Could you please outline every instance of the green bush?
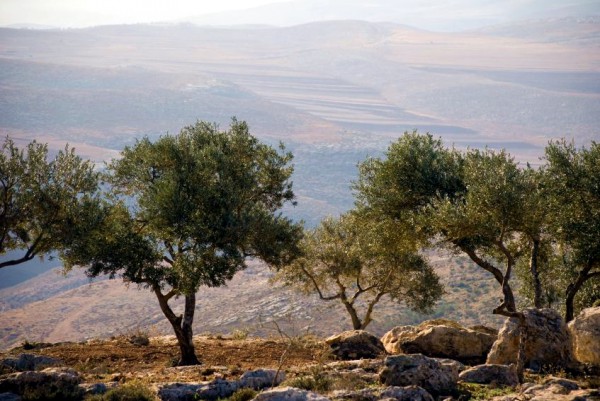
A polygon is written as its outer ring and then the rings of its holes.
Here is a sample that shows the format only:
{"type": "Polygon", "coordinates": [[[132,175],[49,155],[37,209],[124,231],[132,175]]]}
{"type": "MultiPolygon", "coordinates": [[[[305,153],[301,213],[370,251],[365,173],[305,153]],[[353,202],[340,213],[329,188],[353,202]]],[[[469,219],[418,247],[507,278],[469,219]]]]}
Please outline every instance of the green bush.
{"type": "Polygon", "coordinates": [[[498,386],[470,383],[458,383],[458,392],[463,399],[468,399],[472,401],[479,400],[488,400],[492,398],[509,394],[514,392],[514,388],[503,386],[498,386]]]}
{"type": "Polygon", "coordinates": [[[140,383],[132,382],[116,388],[112,389],[101,395],[96,395],[86,398],[86,401],[152,401],[157,400],[155,396],[147,387],[140,383]]]}
{"type": "Polygon", "coordinates": [[[233,394],[229,397],[229,401],[249,401],[253,399],[257,394],[257,393],[254,389],[250,388],[243,388],[238,390],[233,394]]]}
{"type": "Polygon", "coordinates": [[[250,331],[249,329],[235,329],[231,334],[231,338],[234,340],[243,340],[247,339],[250,331]]]}
{"type": "Polygon", "coordinates": [[[298,388],[310,391],[314,391],[324,393],[330,390],[332,385],[332,379],[323,372],[317,368],[313,368],[310,376],[302,376],[291,379],[284,382],[284,385],[298,388]]]}
{"type": "Polygon", "coordinates": [[[54,383],[44,385],[32,386],[27,387],[22,390],[21,395],[23,401],[76,401],[81,399],[83,392],[77,385],[69,386],[58,386],[54,383]]]}

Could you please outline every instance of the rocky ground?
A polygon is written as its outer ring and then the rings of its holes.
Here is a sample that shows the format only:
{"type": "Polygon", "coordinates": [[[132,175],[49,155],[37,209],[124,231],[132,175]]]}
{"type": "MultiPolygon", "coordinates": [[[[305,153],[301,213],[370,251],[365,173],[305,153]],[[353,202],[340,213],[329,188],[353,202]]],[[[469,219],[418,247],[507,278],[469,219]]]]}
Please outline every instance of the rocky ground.
{"type": "MultiPolygon", "coordinates": [[[[152,396],[162,400],[224,399],[242,387],[250,386],[257,389],[278,384],[275,389],[261,393],[259,400],[303,400],[372,401],[391,398],[397,400],[480,400],[491,399],[500,401],[533,400],[600,400],[600,393],[595,390],[600,384],[600,377],[582,374],[576,376],[564,371],[551,374],[526,372],[525,385],[503,386],[498,383],[485,384],[467,383],[459,380],[458,384],[447,382],[436,369],[442,366],[450,366],[445,373],[456,376],[468,367],[453,361],[422,357],[415,359],[409,356],[380,356],[356,361],[339,361],[336,357],[336,348],[314,337],[287,337],[264,339],[244,338],[241,332],[237,337],[195,337],[195,343],[202,365],[189,367],[172,367],[179,352],[173,337],[159,337],[148,339],[143,336],[123,336],[104,341],[89,341],[80,343],[26,344],[0,354],[0,361],[4,361],[0,383],[0,393],[10,386],[9,378],[27,373],[14,374],[19,370],[41,370],[48,377],[77,377],[74,382],[77,389],[85,389],[88,393],[101,392],[117,387],[137,386],[149,389],[152,396]],[[428,392],[419,387],[407,385],[394,373],[401,364],[418,366],[417,370],[434,369],[425,373],[428,378],[422,385],[428,388],[428,392]]],[[[22,400],[33,399],[53,399],[48,394],[23,396],[22,400]]],[[[0,400],[17,400],[20,398],[4,398],[1,393],[0,400]]],[[[27,380],[34,381],[42,379],[31,376],[27,380]]]]}

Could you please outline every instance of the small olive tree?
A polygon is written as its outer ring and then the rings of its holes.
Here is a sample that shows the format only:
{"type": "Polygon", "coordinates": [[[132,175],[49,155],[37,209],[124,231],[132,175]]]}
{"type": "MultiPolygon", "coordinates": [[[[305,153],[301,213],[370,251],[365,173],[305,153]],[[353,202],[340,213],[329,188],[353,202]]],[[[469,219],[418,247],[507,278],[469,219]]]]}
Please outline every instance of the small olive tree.
{"type": "Polygon", "coordinates": [[[286,203],[293,202],[291,154],[276,150],[260,142],[249,133],[246,123],[234,120],[228,131],[219,131],[216,125],[203,122],[185,128],[176,136],[164,136],[154,142],[146,138],[123,150],[121,158],[110,163],[107,180],[112,186],[113,200],[111,210],[103,220],[104,230],[98,230],[83,246],[67,254],[68,265],[85,265],[90,276],[99,274],[122,275],[124,280],[145,286],[155,294],[162,311],[174,330],[180,349],[179,365],[199,364],[192,340],[192,327],[196,305],[196,293],[201,286],[221,286],[237,272],[245,267],[247,258],[259,258],[271,265],[287,264],[294,257],[301,228],[277,212],[286,203]],[[185,301],[183,315],[176,314],[169,302],[180,295],[185,301]]]}
{"type": "Polygon", "coordinates": [[[543,171],[543,180],[549,205],[549,230],[556,244],[555,248],[560,256],[559,262],[554,265],[555,269],[549,273],[562,282],[564,287],[565,318],[567,322],[574,318],[576,297],[583,298],[582,306],[588,306],[600,298],[600,144],[592,142],[589,148],[577,149],[574,144],[564,141],[552,142],[546,147],[545,153],[547,163],[543,171]]]}
{"type": "Polygon", "coordinates": [[[33,141],[20,150],[8,136],[2,145],[0,153],[0,257],[0,268],[17,265],[28,261],[37,256],[42,257],[54,251],[61,253],[69,249],[81,238],[73,233],[75,228],[81,232],[93,222],[102,209],[98,191],[98,174],[94,171],[92,162],[82,160],[68,145],[53,158],[49,158],[47,145],[33,141]],[[5,253],[12,250],[22,251],[21,255],[10,259],[4,258],[5,253]]]}
{"type": "MultiPolygon", "coordinates": [[[[493,312],[511,317],[518,311],[510,281],[518,258],[522,257],[527,251],[523,246],[524,229],[529,229],[529,212],[532,208],[530,198],[532,188],[528,173],[524,170],[504,151],[472,150],[463,153],[445,147],[442,142],[428,134],[424,135],[414,132],[405,134],[390,146],[384,158],[366,160],[360,167],[360,178],[356,185],[360,209],[369,214],[384,216],[391,219],[398,227],[404,227],[409,222],[422,240],[435,244],[443,244],[458,252],[464,253],[481,268],[489,272],[499,284],[504,299],[493,312]]],[[[537,227],[533,227],[530,230],[533,236],[537,227]]]]}
{"type": "Polygon", "coordinates": [[[434,226],[444,242],[456,250],[464,253],[481,268],[491,273],[500,286],[504,299],[492,313],[513,317],[518,317],[515,299],[510,281],[514,273],[517,261],[529,251],[523,247],[523,232],[527,226],[529,217],[527,203],[528,197],[531,193],[529,183],[524,172],[505,151],[477,150],[470,150],[463,155],[462,180],[466,190],[453,199],[447,197],[435,199],[428,211],[429,221],[434,226]]]}
{"type": "Polygon", "coordinates": [[[438,277],[422,256],[417,252],[415,242],[402,231],[396,229],[386,222],[362,218],[356,214],[349,213],[336,218],[325,218],[318,227],[307,232],[301,242],[301,256],[279,271],[277,279],[308,294],[315,293],[324,301],[337,301],[342,304],[350,317],[354,330],[364,329],[371,323],[374,309],[378,302],[386,295],[398,303],[404,302],[415,311],[428,312],[443,293],[438,277]]]}

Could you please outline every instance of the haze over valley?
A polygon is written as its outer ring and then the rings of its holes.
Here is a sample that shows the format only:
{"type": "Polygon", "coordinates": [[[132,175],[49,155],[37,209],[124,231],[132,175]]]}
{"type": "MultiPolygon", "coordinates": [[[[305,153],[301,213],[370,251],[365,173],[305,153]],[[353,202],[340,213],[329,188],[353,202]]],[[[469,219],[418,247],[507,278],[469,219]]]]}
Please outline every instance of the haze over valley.
{"type": "MultiPolygon", "coordinates": [[[[431,132],[449,146],[506,148],[518,161],[539,164],[547,141],[563,137],[581,146],[600,139],[600,10],[594,1],[550,2],[545,9],[541,2],[511,2],[495,14],[499,2],[489,1],[484,13],[453,19],[443,13],[449,6],[438,8],[428,18],[424,8],[405,8],[420,26],[407,26],[395,2],[378,0],[360,21],[362,11],[355,3],[338,17],[327,10],[343,10],[342,2],[298,2],[291,1],[250,10],[195,16],[176,22],[43,30],[0,28],[0,132],[22,146],[34,139],[48,144],[53,153],[70,143],[81,156],[94,160],[99,167],[144,135],[154,139],[202,119],[227,127],[232,117],[248,122],[252,134],[272,145],[281,141],[294,153],[294,191],[299,205],[284,212],[311,227],[328,215],[337,215],[354,205],[350,185],[357,175],[356,164],[367,157],[382,155],[388,144],[405,131],[431,132]],[[318,13],[326,20],[307,22],[308,16],[318,13]],[[269,26],[264,18],[280,21],[269,26]]],[[[44,265],[18,266],[0,270],[0,349],[15,344],[27,337],[39,341],[113,335],[123,316],[94,315],[97,311],[156,303],[117,282],[100,281],[90,285],[82,274],[66,279],[45,271],[60,264],[55,260],[44,265]],[[37,326],[25,317],[44,304],[44,320],[37,326]],[[98,310],[83,310],[76,305],[90,304],[91,296],[98,310]]],[[[234,330],[245,325],[260,328],[259,316],[298,317],[300,326],[312,325],[321,334],[326,326],[339,325],[342,319],[316,307],[318,300],[299,300],[294,292],[269,288],[267,271],[254,265],[227,288],[208,291],[198,304],[198,314],[206,313],[205,326],[194,330],[234,330]],[[226,322],[210,302],[218,299],[238,319],[226,322]],[[240,298],[257,307],[245,318],[235,306],[240,298]],[[236,284],[241,280],[252,283],[251,288],[236,284]],[[304,316],[309,304],[315,313],[304,316]]],[[[457,274],[474,267],[448,255],[436,256],[435,262],[451,287],[436,313],[471,324],[481,321],[494,325],[498,323],[488,315],[498,294],[486,274],[457,274]],[[470,314],[461,309],[462,300],[489,287],[489,293],[470,314]]],[[[378,333],[396,324],[412,323],[427,317],[394,311],[391,304],[373,324],[378,333]]],[[[157,309],[138,314],[150,318],[129,324],[128,330],[140,326],[167,332],[168,328],[157,309]]],[[[459,2],[464,12],[472,2],[459,2]]]]}

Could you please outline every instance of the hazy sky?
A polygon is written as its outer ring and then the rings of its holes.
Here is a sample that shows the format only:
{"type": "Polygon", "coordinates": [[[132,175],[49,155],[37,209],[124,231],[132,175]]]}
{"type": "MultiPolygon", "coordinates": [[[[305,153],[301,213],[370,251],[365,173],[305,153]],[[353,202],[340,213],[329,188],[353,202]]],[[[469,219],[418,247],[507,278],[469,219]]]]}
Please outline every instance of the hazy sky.
{"type": "Polygon", "coordinates": [[[0,25],[4,26],[15,24],[36,24],[66,27],[79,27],[95,25],[126,23],[137,23],[174,20],[185,17],[238,9],[243,9],[271,3],[283,2],[287,0],[0,0],[0,25]]]}
{"type": "Polygon", "coordinates": [[[326,19],[358,19],[370,21],[385,21],[399,23],[432,30],[448,31],[468,29],[522,19],[535,18],[558,18],[570,15],[575,16],[600,15],[600,0],[0,0],[0,27],[18,24],[33,24],[60,27],[81,27],[110,24],[191,21],[195,23],[221,25],[250,24],[292,25],[326,19]],[[236,10],[244,10],[240,12],[228,12],[219,16],[201,17],[208,14],[236,10]],[[268,4],[276,4],[267,8],[255,8],[268,4]]]}

